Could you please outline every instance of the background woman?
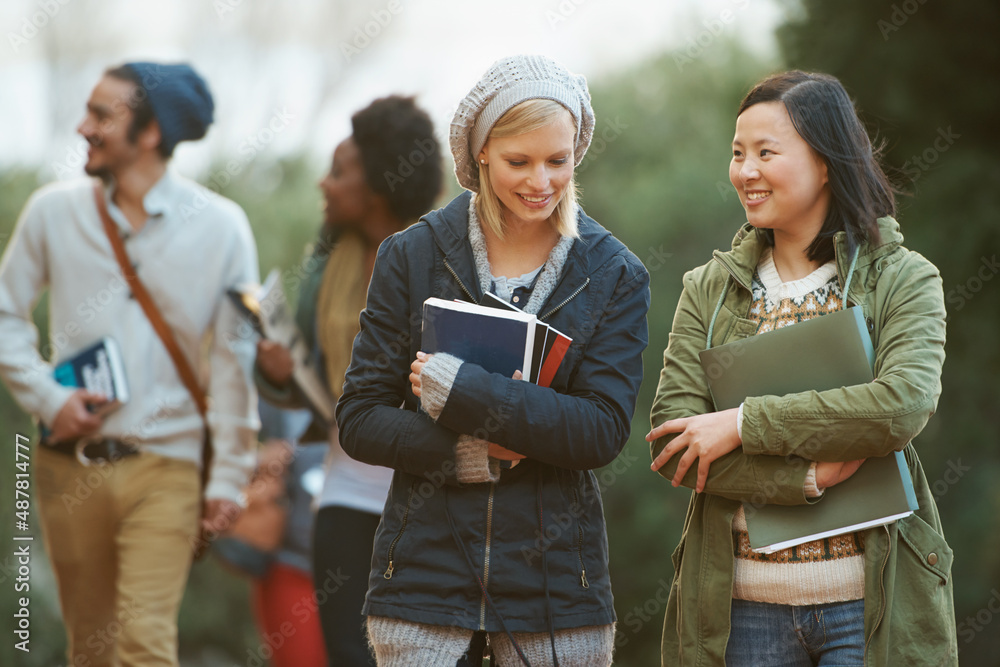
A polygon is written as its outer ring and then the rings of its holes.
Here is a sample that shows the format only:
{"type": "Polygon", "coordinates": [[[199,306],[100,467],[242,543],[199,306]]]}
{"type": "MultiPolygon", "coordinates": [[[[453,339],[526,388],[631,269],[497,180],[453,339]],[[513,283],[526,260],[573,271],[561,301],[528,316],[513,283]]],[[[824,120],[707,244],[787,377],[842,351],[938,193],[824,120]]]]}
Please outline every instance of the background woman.
{"type": "MultiPolygon", "coordinates": [[[[440,151],[429,116],[409,97],[392,96],[376,100],[352,116],[352,134],[335,148],[330,171],[319,184],[325,200],[325,218],[315,250],[301,265],[302,284],[296,317],[299,328],[314,351],[314,362],[335,400],[340,396],[353,342],[379,244],[431,207],[441,187],[440,151]],[[408,159],[412,169],[405,178],[398,177],[400,158],[408,159]]],[[[373,538],[385,501],[392,470],[355,461],[343,452],[335,423],[328,433],[321,429],[317,436],[331,443],[313,534],[313,576],[330,667],[374,664],[365,637],[360,611],[367,588],[373,538]]],[[[304,405],[291,383],[292,361],[288,351],[279,344],[262,340],[257,349],[258,386],[263,397],[287,406],[304,405]]]]}
{"type": "Polygon", "coordinates": [[[957,660],[951,577],[952,552],[943,537],[936,506],[912,442],[936,407],[944,358],[945,318],[941,278],[931,262],[902,246],[893,193],[852,104],[840,83],[831,76],[793,71],[766,78],[749,92],[738,109],[730,175],[748,219],[736,236],[731,250],[685,275],[652,414],[653,468],[677,484],[694,488],[684,532],[673,557],[675,573],[664,625],[662,656],[663,665],[954,665],[957,660]],[[852,304],[862,307],[876,353],[874,382],[829,391],[750,397],[737,409],[715,412],[698,356],[699,350],[835,311],[852,304]],[[921,510],[893,524],[802,545],[766,556],[750,551],[742,503],[768,487],[773,504],[813,503],[827,488],[851,476],[864,459],[904,450],[921,510]]]}
{"type": "Polygon", "coordinates": [[[648,274],[632,253],[577,207],[573,173],[588,148],[595,122],[585,81],[544,56],[520,56],[497,61],[459,105],[450,132],[458,182],[469,191],[382,244],[338,414],[342,445],[352,457],[396,469],[378,533],[366,606],[369,634],[380,665],[453,665],[466,650],[475,631],[486,631],[499,664],[609,665],[613,646],[614,621],[604,519],[594,469],[612,462],[627,441],[642,370],[640,356],[647,342],[648,274]],[[446,354],[426,355],[421,352],[421,312],[424,299],[433,296],[479,302],[485,292],[494,292],[571,336],[574,342],[549,388],[494,374],[446,354]]]}

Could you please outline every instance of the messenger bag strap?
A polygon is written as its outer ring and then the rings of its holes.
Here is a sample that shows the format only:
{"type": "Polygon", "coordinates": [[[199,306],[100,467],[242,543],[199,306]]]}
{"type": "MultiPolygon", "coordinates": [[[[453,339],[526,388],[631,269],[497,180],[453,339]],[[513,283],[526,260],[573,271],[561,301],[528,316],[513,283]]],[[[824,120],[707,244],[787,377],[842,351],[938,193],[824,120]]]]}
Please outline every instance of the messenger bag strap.
{"type": "Polygon", "coordinates": [[[207,435],[203,440],[201,479],[202,492],[206,488],[213,453],[207,417],[207,398],[197,380],[196,375],[190,363],[181,350],[172,331],[163,318],[155,303],[136,273],[129,259],[116,225],[109,215],[105,202],[104,193],[101,182],[94,180],[94,196],[98,212],[122,272],[132,292],[169,354],[184,385],[190,393],[203,420],[207,435]]]}

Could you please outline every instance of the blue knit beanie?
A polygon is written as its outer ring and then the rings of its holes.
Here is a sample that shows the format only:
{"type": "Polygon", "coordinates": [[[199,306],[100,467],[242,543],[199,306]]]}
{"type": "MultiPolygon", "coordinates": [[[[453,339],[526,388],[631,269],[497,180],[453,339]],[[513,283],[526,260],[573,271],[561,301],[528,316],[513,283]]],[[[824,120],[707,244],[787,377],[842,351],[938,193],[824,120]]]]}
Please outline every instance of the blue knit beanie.
{"type": "Polygon", "coordinates": [[[148,98],[160,128],[163,147],[167,155],[172,154],[174,148],[180,141],[200,139],[205,136],[208,127],[213,121],[214,103],[205,81],[188,64],[164,64],[148,62],[133,62],[124,64],[140,78],[142,87],[148,98]]]}

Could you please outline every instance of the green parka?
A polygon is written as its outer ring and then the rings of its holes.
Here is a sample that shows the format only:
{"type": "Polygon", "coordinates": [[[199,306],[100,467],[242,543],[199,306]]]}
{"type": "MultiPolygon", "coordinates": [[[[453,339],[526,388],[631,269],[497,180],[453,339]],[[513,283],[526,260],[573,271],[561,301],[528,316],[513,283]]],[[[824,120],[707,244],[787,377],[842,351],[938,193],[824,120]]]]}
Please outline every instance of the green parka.
{"type": "MultiPolygon", "coordinates": [[[[922,256],[903,247],[897,221],[888,217],[880,219],[881,244],[861,246],[847,293],[848,305],[861,305],[876,353],[875,382],[827,391],[745,398],[741,448],[712,463],[704,493],[692,494],[681,538],[672,556],[674,575],[664,623],[661,656],[663,666],[724,666],[730,626],[734,552],[731,522],[742,501],[791,505],[817,501],[805,497],[803,489],[809,461],[845,461],[886,455],[897,449],[904,451],[920,507],[911,517],[865,532],[865,666],[957,666],[957,647],[951,576],[953,553],[944,538],[936,504],[911,440],[921,431],[934,411],[940,392],[945,339],[945,313],[941,278],[936,268],[922,256]]],[[[766,243],[761,232],[747,224],[736,234],[730,252],[715,251],[712,261],[685,274],[651,414],[652,425],[715,410],[699,360],[723,289],[727,293],[712,328],[712,347],[752,335],[757,326],[749,318],[752,276],[766,243]]],[[[851,263],[843,231],[834,239],[838,274],[842,288],[851,263]]],[[[672,479],[679,457],[675,456],[659,472],[672,479]]],[[[653,457],[669,442],[670,435],[651,443],[653,457]]],[[[684,478],[684,486],[694,487],[697,465],[684,478]]]]}

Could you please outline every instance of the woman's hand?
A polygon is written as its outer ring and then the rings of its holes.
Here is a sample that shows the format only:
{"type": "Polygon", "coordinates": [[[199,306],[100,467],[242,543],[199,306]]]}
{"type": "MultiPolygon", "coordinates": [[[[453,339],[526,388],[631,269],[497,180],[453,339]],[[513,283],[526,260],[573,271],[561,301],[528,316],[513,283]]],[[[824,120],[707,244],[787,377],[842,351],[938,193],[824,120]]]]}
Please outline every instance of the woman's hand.
{"type": "Polygon", "coordinates": [[[419,398],[421,395],[421,380],[420,375],[424,366],[433,356],[418,350],[415,360],[411,364],[411,373],[409,379],[414,395],[419,398]]]}
{"type": "MultiPolygon", "coordinates": [[[[429,362],[433,355],[418,351],[415,359],[411,364],[411,373],[409,376],[413,393],[419,398],[421,395],[421,380],[420,375],[424,366],[429,362]]],[[[520,370],[516,370],[513,375],[513,379],[520,380],[523,376],[520,370]]]]}
{"type": "Polygon", "coordinates": [[[845,462],[817,462],[816,471],[816,482],[817,488],[821,491],[840,483],[851,477],[860,467],[864,463],[865,459],[845,462]]]}
{"type": "MultiPolygon", "coordinates": [[[[423,368],[433,355],[418,351],[415,359],[411,364],[411,373],[409,376],[413,393],[419,398],[421,394],[421,380],[420,375],[423,368]]],[[[526,458],[525,456],[494,443],[489,443],[488,452],[488,456],[501,460],[513,461],[526,458]]],[[[517,370],[513,375],[513,379],[519,380],[523,377],[521,371],[517,370]]]]}
{"type": "Polygon", "coordinates": [[[256,364],[262,375],[273,385],[280,388],[287,386],[292,377],[294,369],[294,362],[288,349],[280,343],[262,338],[257,345],[257,351],[256,364]]]}
{"type": "Polygon", "coordinates": [[[214,498],[205,500],[204,516],[201,520],[201,528],[209,534],[222,534],[231,529],[242,511],[241,505],[230,500],[214,498]]]}
{"type": "Polygon", "coordinates": [[[651,469],[655,471],[662,467],[671,457],[685,450],[679,461],[672,483],[674,487],[679,485],[696,458],[699,460],[697,481],[695,491],[703,492],[711,462],[740,447],[741,443],[737,428],[738,407],[728,410],[667,421],[653,429],[646,435],[646,440],[651,442],[669,433],[679,433],[652,461],[651,469]]]}

